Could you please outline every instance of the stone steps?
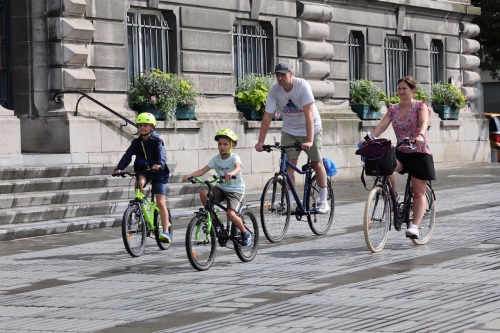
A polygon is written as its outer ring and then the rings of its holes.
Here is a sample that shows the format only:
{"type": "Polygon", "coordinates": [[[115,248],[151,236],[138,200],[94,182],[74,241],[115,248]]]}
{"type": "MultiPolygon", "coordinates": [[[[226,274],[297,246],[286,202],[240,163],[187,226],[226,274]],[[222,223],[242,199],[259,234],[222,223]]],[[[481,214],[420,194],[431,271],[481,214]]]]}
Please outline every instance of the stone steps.
{"type": "MultiPolygon", "coordinates": [[[[117,226],[121,224],[122,215],[129,202],[134,196],[133,179],[110,176],[116,166],[106,165],[59,165],[55,166],[0,167],[0,240],[9,240],[21,238],[105,227],[117,226]]],[[[173,218],[188,217],[201,206],[198,194],[202,187],[189,183],[180,183],[182,176],[178,174],[172,177],[167,187],[167,205],[171,210],[173,218]]],[[[246,202],[256,204],[260,199],[261,191],[247,191],[246,202]]]]}

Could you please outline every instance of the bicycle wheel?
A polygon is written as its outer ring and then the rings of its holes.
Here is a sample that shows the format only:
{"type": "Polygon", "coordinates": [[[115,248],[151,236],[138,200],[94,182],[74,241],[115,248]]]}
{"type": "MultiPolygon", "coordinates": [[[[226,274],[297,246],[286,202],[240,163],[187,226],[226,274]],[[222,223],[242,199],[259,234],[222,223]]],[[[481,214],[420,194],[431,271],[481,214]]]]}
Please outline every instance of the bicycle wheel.
{"type": "Polygon", "coordinates": [[[240,260],[244,262],[248,262],[254,259],[257,253],[259,242],[259,233],[258,224],[255,216],[250,209],[243,209],[239,215],[243,222],[246,228],[252,235],[252,245],[245,247],[241,247],[241,233],[239,229],[232,223],[231,230],[231,236],[235,238],[233,238],[234,248],[237,255],[240,260]]]}
{"type": "Polygon", "coordinates": [[[199,271],[203,271],[209,269],[215,260],[217,241],[214,227],[211,228],[209,236],[207,233],[207,229],[206,218],[203,216],[195,216],[190,222],[186,230],[186,240],[185,238],[187,256],[192,266],[199,271]]]}
{"type": "Polygon", "coordinates": [[[166,243],[162,242],[161,241],[159,237],[160,233],[163,231],[160,217],[157,211],[155,211],[154,216],[154,227],[155,225],[154,233],[156,242],[158,246],[161,250],[167,250],[171,245],[173,241],[173,229],[171,213],[169,208],[167,208],[169,219],[169,233],[171,238],[171,242],[170,243],[166,243]]]}
{"type": "Polygon", "coordinates": [[[383,248],[387,240],[390,223],[390,211],[389,196],[385,193],[381,187],[376,187],[370,191],[366,204],[364,214],[364,221],[363,225],[365,242],[366,242],[367,246],[372,253],[380,252],[383,248]]]}
{"type": "Polygon", "coordinates": [[[281,241],[286,234],[290,221],[291,211],[287,188],[283,179],[278,177],[273,177],[265,185],[261,198],[260,214],[262,229],[267,239],[272,243],[281,241]]]}
{"type": "Polygon", "coordinates": [[[147,231],[141,208],[139,204],[135,204],[128,207],[124,213],[122,223],[122,236],[125,248],[130,255],[134,257],[138,257],[142,255],[145,249],[146,243],[146,235],[147,231]]]}
{"type": "MultiPolygon", "coordinates": [[[[334,195],[332,185],[330,180],[328,178],[327,187],[327,201],[330,206],[331,210],[328,214],[320,214],[316,211],[311,213],[307,215],[309,225],[313,233],[317,235],[322,235],[328,232],[332,224],[334,213],[334,195]]],[[[309,191],[308,195],[306,199],[306,210],[315,210],[320,204],[320,199],[319,188],[316,182],[316,176],[314,176],[311,181],[311,186],[309,187],[309,191]]]]}
{"type": "MultiPolygon", "coordinates": [[[[418,229],[419,229],[419,239],[412,239],[412,242],[417,245],[422,245],[427,243],[430,239],[434,229],[435,223],[435,212],[434,197],[432,189],[427,185],[425,194],[426,198],[426,209],[423,217],[418,229]]],[[[412,205],[413,208],[413,202],[412,205]]]]}

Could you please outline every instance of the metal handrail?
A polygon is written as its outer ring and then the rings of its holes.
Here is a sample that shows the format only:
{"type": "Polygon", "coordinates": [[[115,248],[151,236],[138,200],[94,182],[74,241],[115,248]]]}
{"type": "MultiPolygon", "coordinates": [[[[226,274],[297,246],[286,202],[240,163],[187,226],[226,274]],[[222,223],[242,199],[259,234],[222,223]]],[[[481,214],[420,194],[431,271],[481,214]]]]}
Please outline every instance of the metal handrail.
{"type": "Polygon", "coordinates": [[[63,96],[61,96],[65,93],[77,93],[81,95],[82,95],[78,100],[76,104],[75,113],[74,111],[74,116],[78,116],[78,106],[80,102],[83,98],[87,98],[98,105],[115,115],[126,122],[126,124],[120,124],[120,128],[121,128],[128,125],[129,124],[137,128],[137,125],[133,122],[118,113],[90,96],[82,91],[78,90],[73,90],[69,91],[61,90],[62,91],[57,91],[54,95],[54,101],[58,104],[60,104],[63,100],[63,96]]]}

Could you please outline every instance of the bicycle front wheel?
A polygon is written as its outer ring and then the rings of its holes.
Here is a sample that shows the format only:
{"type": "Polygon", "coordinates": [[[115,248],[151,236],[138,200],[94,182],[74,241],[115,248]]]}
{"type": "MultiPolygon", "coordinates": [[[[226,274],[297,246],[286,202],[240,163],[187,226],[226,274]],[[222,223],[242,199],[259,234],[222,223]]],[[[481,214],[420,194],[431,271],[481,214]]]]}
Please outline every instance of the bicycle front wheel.
{"type": "Polygon", "coordinates": [[[248,262],[254,259],[257,253],[259,242],[259,233],[258,224],[255,216],[250,209],[243,209],[239,215],[241,219],[247,230],[251,233],[252,237],[252,245],[245,247],[241,246],[241,231],[232,223],[231,230],[231,235],[233,238],[233,240],[235,251],[239,259],[244,262],[248,262]]]}
{"type": "Polygon", "coordinates": [[[260,214],[262,229],[267,239],[272,243],[281,241],[286,234],[290,221],[291,211],[287,188],[283,179],[278,177],[272,177],[267,183],[264,188],[261,198],[260,214]]]}
{"type": "Polygon", "coordinates": [[[154,217],[154,233],[156,242],[158,246],[161,250],[167,250],[171,245],[173,241],[173,233],[172,216],[169,208],[167,208],[169,219],[169,224],[168,231],[171,238],[171,242],[169,243],[165,243],[160,240],[159,236],[162,231],[163,231],[162,226],[161,220],[158,212],[156,211],[155,210],[154,217]]]}
{"type": "Polygon", "coordinates": [[[327,186],[327,201],[330,206],[330,212],[326,214],[320,214],[317,210],[320,204],[320,200],[319,187],[316,182],[316,177],[314,176],[311,181],[311,186],[309,187],[309,191],[308,195],[306,199],[306,209],[312,212],[307,215],[309,225],[313,233],[317,235],[322,235],[328,232],[332,224],[334,213],[334,194],[332,186],[330,179],[328,179],[327,186]]]}
{"type": "Polygon", "coordinates": [[[209,269],[215,260],[217,240],[213,225],[209,233],[207,231],[207,227],[206,218],[203,216],[195,216],[190,222],[186,230],[186,240],[185,238],[187,256],[192,266],[199,271],[203,271],[209,269]]]}
{"type": "Polygon", "coordinates": [[[389,203],[390,197],[385,193],[381,187],[376,187],[370,191],[366,204],[364,214],[364,236],[367,246],[372,253],[380,252],[384,247],[386,243],[390,224],[391,208],[389,203]]]}
{"type": "Polygon", "coordinates": [[[145,249],[146,243],[146,235],[147,231],[141,208],[139,204],[134,204],[129,206],[124,213],[122,223],[122,236],[125,248],[130,255],[134,257],[138,257],[142,255],[145,249]]]}
{"type": "MultiPolygon", "coordinates": [[[[419,239],[412,239],[412,242],[417,245],[422,245],[427,243],[430,239],[434,229],[435,223],[435,204],[433,192],[431,188],[427,185],[425,194],[426,200],[426,209],[423,217],[418,229],[419,229],[419,239]]],[[[413,202],[411,207],[414,207],[413,202]]]]}

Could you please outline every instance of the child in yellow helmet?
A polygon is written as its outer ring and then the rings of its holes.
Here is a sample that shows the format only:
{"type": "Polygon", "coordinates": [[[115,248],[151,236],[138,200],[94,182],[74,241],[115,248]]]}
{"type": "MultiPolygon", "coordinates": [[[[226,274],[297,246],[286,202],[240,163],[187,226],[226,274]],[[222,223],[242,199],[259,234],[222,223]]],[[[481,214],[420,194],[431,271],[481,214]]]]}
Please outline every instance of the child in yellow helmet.
{"type": "Polygon", "coordinates": [[[128,166],[135,154],[134,171],[138,173],[149,167],[152,171],[140,175],[137,181],[142,193],[145,193],[143,188],[150,180],[152,183],[152,191],[155,195],[157,205],[160,211],[160,217],[164,231],[159,236],[161,242],[167,243],[171,243],[171,237],[168,232],[168,222],[170,218],[168,214],[165,197],[166,193],[166,185],[169,179],[169,170],[167,164],[166,150],[164,146],[163,141],[154,130],[156,123],[155,117],[150,113],[141,113],[137,116],[136,121],[140,137],[133,140],[130,146],[122,157],[113,173],[118,174],[128,166]]]}
{"type": "MultiPolygon", "coordinates": [[[[212,158],[208,165],[190,174],[183,177],[183,181],[187,181],[188,177],[198,177],[206,174],[209,170],[214,169],[218,175],[225,178],[226,182],[213,188],[213,200],[219,203],[226,199],[227,209],[227,217],[241,232],[242,246],[250,246],[252,243],[251,234],[246,228],[241,219],[236,213],[243,201],[245,190],[245,185],[241,173],[241,158],[231,150],[237,145],[238,137],[231,129],[222,129],[216,133],[215,139],[218,143],[219,154],[212,158]],[[236,175],[236,179],[231,178],[236,175]]],[[[206,205],[208,190],[205,189],[200,192],[200,198],[204,206],[206,205]]]]}

